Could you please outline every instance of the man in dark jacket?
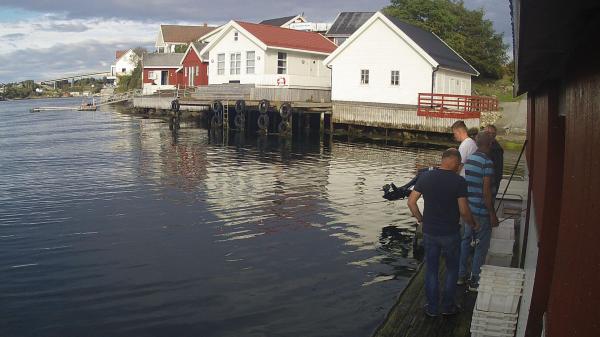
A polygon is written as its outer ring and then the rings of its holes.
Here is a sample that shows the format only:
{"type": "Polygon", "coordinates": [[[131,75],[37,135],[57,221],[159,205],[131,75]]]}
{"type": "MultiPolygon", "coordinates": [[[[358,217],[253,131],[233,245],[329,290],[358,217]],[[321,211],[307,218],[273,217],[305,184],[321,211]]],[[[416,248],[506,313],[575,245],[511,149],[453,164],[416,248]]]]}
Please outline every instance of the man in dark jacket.
{"type": "Polygon", "coordinates": [[[485,130],[491,135],[493,139],[492,144],[490,151],[490,158],[494,165],[494,169],[493,186],[492,190],[494,201],[499,189],[500,182],[503,176],[504,154],[504,150],[496,140],[497,128],[491,124],[486,126],[485,130]]]}

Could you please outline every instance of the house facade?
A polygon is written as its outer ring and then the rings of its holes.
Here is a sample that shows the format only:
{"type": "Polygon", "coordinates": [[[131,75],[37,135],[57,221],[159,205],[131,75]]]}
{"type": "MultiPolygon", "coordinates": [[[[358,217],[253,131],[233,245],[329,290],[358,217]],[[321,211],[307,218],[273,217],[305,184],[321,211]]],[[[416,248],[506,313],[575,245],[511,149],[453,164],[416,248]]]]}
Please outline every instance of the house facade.
{"type": "Polygon", "coordinates": [[[209,44],[201,51],[202,59],[209,62],[208,73],[209,84],[239,83],[270,87],[287,87],[327,89],[331,87],[331,72],[323,63],[324,59],[337,48],[333,43],[318,33],[300,31],[261,24],[232,21],[225,25],[209,44]]]}
{"type": "Polygon", "coordinates": [[[178,85],[182,82],[182,74],[179,70],[182,68],[181,63],[186,53],[153,53],[151,54],[145,54],[142,61],[143,65],[143,76],[142,80],[143,86],[143,94],[146,95],[153,94],[159,90],[169,90],[176,89],[178,85]]]}
{"type": "Polygon", "coordinates": [[[203,62],[200,57],[200,51],[207,45],[200,42],[192,42],[180,62],[181,66],[179,69],[178,85],[185,87],[193,87],[203,85],[208,85],[208,62],[203,62]]]}
{"type": "Polygon", "coordinates": [[[141,58],[131,49],[124,51],[116,51],[115,58],[115,63],[111,67],[111,75],[106,78],[116,81],[115,82],[117,85],[119,76],[127,75],[131,75],[141,58]]]}
{"type": "Polygon", "coordinates": [[[161,53],[175,53],[178,46],[187,46],[189,43],[198,41],[202,37],[216,29],[216,27],[212,27],[205,24],[200,26],[182,25],[160,25],[159,31],[155,43],[156,52],[161,53]]]}
{"type": "Polygon", "coordinates": [[[332,100],[381,103],[405,105],[417,105],[419,93],[432,93],[466,95],[471,95],[471,76],[477,76],[478,72],[434,34],[421,29],[387,17],[381,13],[375,13],[341,46],[324,61],[332,70],[332,100]]]}

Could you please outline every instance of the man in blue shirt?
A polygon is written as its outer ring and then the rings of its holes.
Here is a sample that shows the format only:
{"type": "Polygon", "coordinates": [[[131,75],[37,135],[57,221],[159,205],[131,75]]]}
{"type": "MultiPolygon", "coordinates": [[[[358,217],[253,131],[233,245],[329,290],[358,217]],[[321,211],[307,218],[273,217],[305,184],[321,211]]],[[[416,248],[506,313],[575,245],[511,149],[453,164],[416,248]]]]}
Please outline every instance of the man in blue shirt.
{"type": "Polygon", "coordinates": [[[464,284],[467,273],[467,262],[472,246],[474,246],[474,254],[472,262],[469,290],[477,291],[479,283],[479,277],[481,266],[484,262],[490,245],[492,227],[498,226],[498,220],[495,212],[493,196],[494,172],[494,164],[489,157],[492,144],[493,138],[489,132],[483,131],[478,134],[476,140],[478,150],[467,158],[465,165],[465,178],[467,182],[468,190],[468,201],[470,209],[477,222],[482,228],[478,231],[473,231],[471,228],[465,227],[461,245],[460,263],[458,285],[464,284]]]}
{"type": "Polygon", "coordinates": [[[478,227],[469,209],[467,198],[467,185],[465,179],[458,174],[461,167],[461,156],[459,151],[455,149],[448,149],[443,153],[440,168],[422,173],[408,199],[408,205],[413,215],[423,226],[426,270],[425,283],[427,302],[425,312],[429,317],[438,316],[440,312],[444,315],[452,315],[458,312],[455,300],[460,252],[460,228],[459,221],[461,216],[475,231],[478,227]],[[439,307],[439,262],[442,251],[445,255],[446,267],[446,276],[441,305],[441,311],[439,307]],[[424,198],[424,211],[421,215],[417,202],[422,194],[424,198]]]}

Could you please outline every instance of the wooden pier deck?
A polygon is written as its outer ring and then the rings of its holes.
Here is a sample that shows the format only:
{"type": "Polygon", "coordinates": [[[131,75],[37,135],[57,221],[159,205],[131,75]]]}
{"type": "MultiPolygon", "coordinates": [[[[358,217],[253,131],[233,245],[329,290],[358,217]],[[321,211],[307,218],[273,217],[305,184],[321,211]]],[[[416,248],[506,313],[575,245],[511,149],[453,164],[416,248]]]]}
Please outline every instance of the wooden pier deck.
{"type": "MultiPolygon", "coordinates": [[[[463,309],[458,315],[447,317],[441,317],[430,318],[424,314],[423,307],[426,304],[424,283],[425,271],[425,267],[422,263],[417,272],[399,297],[397,302],[388,314],[384,321],[374,333],[372,337],[466,337],[470,336],[470,331],[471,318],[476,298],[476,293],[470,292],[463,286],[457,287],[457,302],[463,309]]],[[[440,274],[440,280],[444,279],[444,270],[440,274]]]]}

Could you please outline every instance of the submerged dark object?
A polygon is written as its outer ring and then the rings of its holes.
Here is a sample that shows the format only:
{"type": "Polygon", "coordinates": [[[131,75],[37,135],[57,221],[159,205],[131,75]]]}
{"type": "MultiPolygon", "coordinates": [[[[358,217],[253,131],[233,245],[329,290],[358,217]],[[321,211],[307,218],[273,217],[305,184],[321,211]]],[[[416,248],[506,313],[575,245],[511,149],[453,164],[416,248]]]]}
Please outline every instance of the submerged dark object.
{"type": "Polygon", "coordinates": [[[384,192],[383,198],[391,201],[395,200],[399,200],[407,198],[411,193],[414,186],[423,172],[429,171],[434,169],[433,167],[430,167],[419,170],[417,174],[414,178],[404,185],[398,188],[394,183],[384,185],[382,189],[384,192]]]}

